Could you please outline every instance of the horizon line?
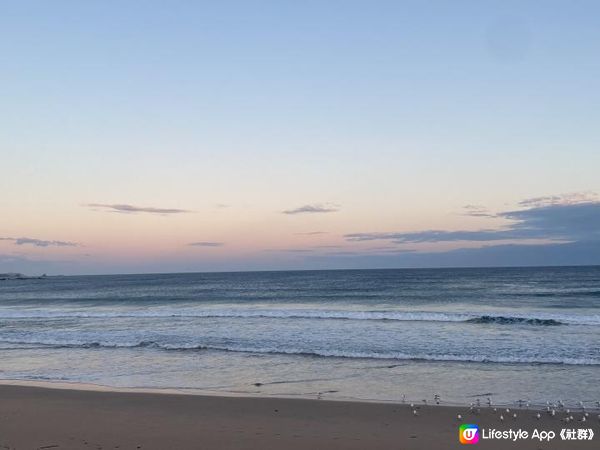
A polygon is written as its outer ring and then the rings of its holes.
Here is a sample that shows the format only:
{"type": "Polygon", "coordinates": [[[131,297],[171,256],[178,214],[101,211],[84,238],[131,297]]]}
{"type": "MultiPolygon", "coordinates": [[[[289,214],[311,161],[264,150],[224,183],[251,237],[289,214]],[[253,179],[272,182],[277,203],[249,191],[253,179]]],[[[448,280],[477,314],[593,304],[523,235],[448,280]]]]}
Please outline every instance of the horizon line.
{"type": "Polygon", "coordinates": [[[28,275],[17,272],[11,272],[20,274],[31,278],[43,276],[47,278],[56,277],[77,277],[110,276],[160,275],[202,274],[229,274],[252,273],[273,273],[296,272],[320,272],[343,271],[364,271],[421,270],[451,270],[468,269],[472,270],[483,269],[525,269],[566,268],[600,267],[600,264],[574,264],[562,265],[551,264],[547,265],[510,265],[488,266],[445,266],[411,267],[392,267],[370,268],[342,268],[320,269],[270,269],[248,270],[226,270],[204,271],[151,272],[132,272],[95,274],[91,273],[85,274],[62,274],[48,275],[44,273],[37,275],[28,275]]]}

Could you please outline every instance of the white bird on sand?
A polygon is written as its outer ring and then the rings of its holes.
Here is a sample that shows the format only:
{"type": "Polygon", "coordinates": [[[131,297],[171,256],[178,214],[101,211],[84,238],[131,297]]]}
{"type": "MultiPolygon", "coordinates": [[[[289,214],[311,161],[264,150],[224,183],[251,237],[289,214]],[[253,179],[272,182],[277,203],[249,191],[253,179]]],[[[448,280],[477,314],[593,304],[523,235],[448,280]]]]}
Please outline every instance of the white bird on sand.
{"type": "Polygon", "coordinates": [[[586,422],[586,418],[584,415],[581,420],[581,422],[586,422]]]}
{"type": "Polygon", "coordinates": [[[513,415],[513,419],[516,419],[517,418],[517,414],[515,412],[513,415]]]}
{"type": "Polygon", "coordinates": [[[412,408],[414,408],[414,403],[411,403],[410,406],[412,408]]]}
{"type": "Polygon", "coordinates": [[[552,409],[551,414],[553,417],[555,416],[556,412],[554,409],[552,409]]]}
{"type": "Polygon", "coordinates": [[[462,415],[461,414],[457,414],[457,420],[460,420],[458,421],[462,420],[462,415]]]}
{"type": "Polygon", "coordinates": [[[493,410],[494,413],[497,412],[497,408],[494,407],[493,410]]]}
{"type": "Polygon", "coordinates": [[[570,418],[568,417],[566,417],[565,420],[566,423],[569,423],[570,422],[570,418]]]}
{"type": "Polygon", "coordinates": [[[500,421],[504,421],[504,417],[501,413],[500,417],[500,421]]]}
{"type": "Polygon", "coordinates": [[[418,414],[417,410],[413,410],[413,414],[414,416],[418,416],[418,414]]]}
{"type": "Polygon", "coordinates": [[[537,413],[536,416],[537,419],[539,420],[541,417],[540,413],[537,413]]]}
{"type": "Polygon", "coordinates": [[[508,407],[506,410],[506,413],[510,413],[510,409],[508,407]]]}

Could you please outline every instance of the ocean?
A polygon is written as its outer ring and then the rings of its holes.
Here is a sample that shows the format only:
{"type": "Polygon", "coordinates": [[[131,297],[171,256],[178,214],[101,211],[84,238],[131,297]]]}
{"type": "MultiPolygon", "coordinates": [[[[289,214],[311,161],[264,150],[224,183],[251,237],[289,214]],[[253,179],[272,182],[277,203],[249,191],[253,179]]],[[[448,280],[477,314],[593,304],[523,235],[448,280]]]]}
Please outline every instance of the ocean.
{"type": "Polygon", "coordinates": [[[168,388],[211,394],[276,396],[386,401],[431,401],[437,393],[444,404],[462,404],[490,396],[495,404],[513,404],[519,400],[540,404],[560,400],[568,404],[582,401],[593,406],[600,398],[600,267],[559,267],[547,268],[417,269],[160,274],[56,277],[0,281],[0,379],[74,382],[134,388],[168,388]]]}

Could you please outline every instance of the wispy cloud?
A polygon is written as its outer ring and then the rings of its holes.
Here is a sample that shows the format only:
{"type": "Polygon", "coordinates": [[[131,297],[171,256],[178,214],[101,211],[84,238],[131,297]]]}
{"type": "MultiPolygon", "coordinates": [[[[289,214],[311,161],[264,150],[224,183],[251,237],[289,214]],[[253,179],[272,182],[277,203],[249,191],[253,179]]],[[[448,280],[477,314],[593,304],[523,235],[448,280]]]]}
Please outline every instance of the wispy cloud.
{"type": "Polygon", "coordinates": [[[226,245],[222,242],[202,241],[198,241],[200,242],[193,242],[188,244],[188,246],[201,247],[220,247],[226,245]]]}
{"type": "Polygon", "coordinates": [[[339,206],[331,204],[307,204],[294,209],[290,209],[282,211],[283,214],[293,215],[300,214],[329,213],[335,212],[339,211],[339,206]]]}
{"type": "Polygon", "coordinates": [[[374,249],[352,250],[341,250],[328,252],[323,254],[322,256],[345,257],[370,257],[375,256],[396,255],[407,254],[415,252],[415,249],[404,249],[392,248],[390,249],[374,249]]]}
{"type": "Polygon", "coordinates": [[[90,203],[86,205],[88,207],[102,209],[113,212],[122,213],[146,213],[162,215],[174,214],[189,213],[193,211],[183,209],[151,207],[143,207],[126,204],[112,204],[90,203]]]}
{"type": "Polygon", "coordinates": [[[304,232],[294,233],[297,235],[312,236],[316,235],[320,235],[327,234],[327,232],[321,231],[313,231],[309,232],[304,232]]]}
{"type": "Polygon", "coordinates": [[[0,240],[7,241],[12,241],[16,245],[30,245],[38,247],[48,247],[52,246],[59,247],[77,247],[81,245],[74,242],[55,240],[44,240],[32,238],[24,237],[17,238],[7,237],[0,237],[0,240]]]}
{"type": "MultiPolygon", "coordinates": [[[[368,241],[383,240],[401,244],[410,243],[465,241],[481,242],[505,240],[527,240],[536,239],[560,241],[587,241],[600,239],[600,201],[573,202],[569,201],[563,201],[559,203],[554,202],[519,210],[515,210],[498,213],[497,217],[508,219],[511,223],[502,228],[470,231],[466,230],[451,231],[443,230],[427,230],[411,232],[375,232],[346,234],[345,238],[349,241],[368,241]]],[[[540,204],[527,202],[522,204],[540,204]]]]}
{"type": "Polygon", "coordinates": [[[465,210],[464,215],[475,217],[496,217],[496,215],[490,212],[486,207],[479,205],[466,205],[462,208],[465,210]]]}
{"type": "Polygon", "coordinates": [[[580,192],[576,192],[558,195],[544,196],[525,199],[518,204],[525,207],[537,207],[559,205],[567,205],[592,202],[596,202],[600,200],[598,194],[592,191],[584,191],[580,192]]]}
{"type": "Polygon", "coordinates": [[[349,241],[367,241],[382,240],[391,241],[395,243],[416,243],[435,242],[458,241],[489,241],[494,240],[509,239],[505,231],[491,230],[465,231],[424,230],[415,232],[379,232],[346,234],[344,237],[349,241]]]}

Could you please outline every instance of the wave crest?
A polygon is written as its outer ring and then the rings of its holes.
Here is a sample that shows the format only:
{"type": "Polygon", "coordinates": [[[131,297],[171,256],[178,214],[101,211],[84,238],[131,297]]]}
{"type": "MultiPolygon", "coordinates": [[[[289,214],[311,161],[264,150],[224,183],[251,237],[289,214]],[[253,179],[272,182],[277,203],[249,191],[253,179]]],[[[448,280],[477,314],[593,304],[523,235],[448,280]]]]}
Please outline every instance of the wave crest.
{"type": "Polygon", "coordinates": [[[566,323],[553,319],[547,319],[533,318],[521,317],[499,316],[495,316],[486,315],[466,320],[466,322],[472,323],[485,324],[491,323],[496,324],[508,324],[506,325],[515,324],[542,325],[555,326],[559,325],[563,325],[566,323]]]}
{"type": "Polygon", "coordinates": [[[523,325],[600,325],[600,315],[576,315],[533,313],[525,315],[480,314],[453,312],[376,310],[367,311],[349,310],[273,309],[200,309],[182,309],[135,310],[120,312],[90,311],[36,311],[8,310],[0,311],[0,319],[61,319],[80,318],[84,319],[105,318],[127,319],[133,318],[214,318],[265,319],[300,319],[402,321],[409,322],[413,321],[434,322],[461,322],[479,324],[523,325]]]}
{"type": "Polygon", "coordinates": [[[439,354],[410,354],[398,352],[368,352],[336,350],[264,347],[251,347],[240,345],[187,344],[166,344],[148,340],[136,342],[71,342],[49,341],[15,341],[5,340],[0,343],[28,346],[36,345],[42,348],[70,349],[124,349],[147,348],[165,351],[214,351],[242,353],[286,355],[292,355],[310,357],[337,358],[366,359],[408,361],[423,361],[481,363],[532,364],[588,365],[600,365],[600,359],[590,358],[502,356],[439,354]]]}

